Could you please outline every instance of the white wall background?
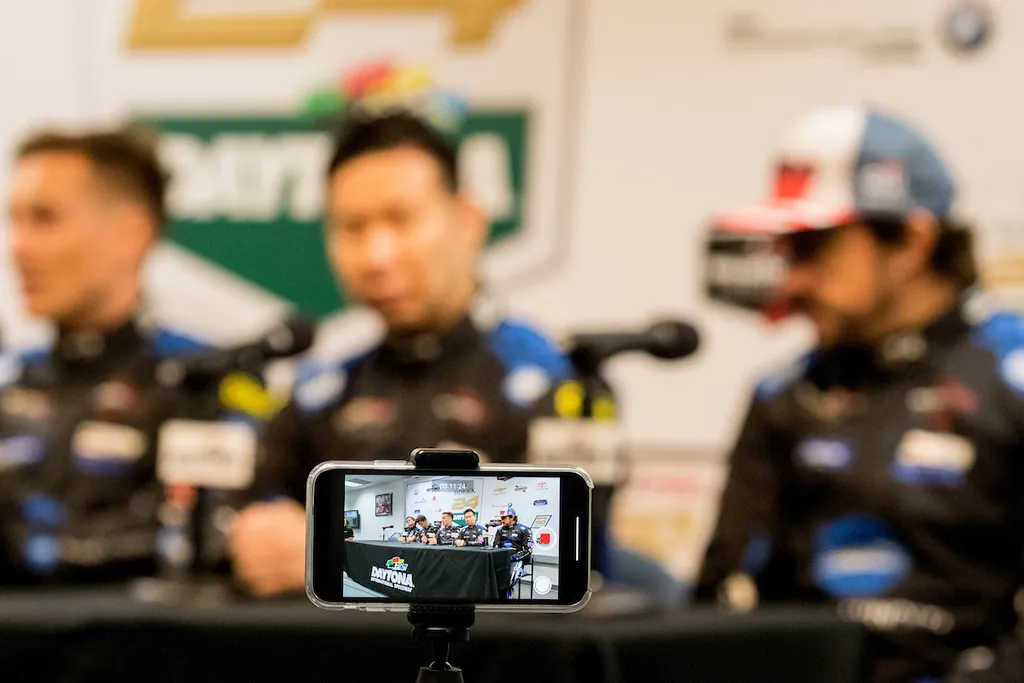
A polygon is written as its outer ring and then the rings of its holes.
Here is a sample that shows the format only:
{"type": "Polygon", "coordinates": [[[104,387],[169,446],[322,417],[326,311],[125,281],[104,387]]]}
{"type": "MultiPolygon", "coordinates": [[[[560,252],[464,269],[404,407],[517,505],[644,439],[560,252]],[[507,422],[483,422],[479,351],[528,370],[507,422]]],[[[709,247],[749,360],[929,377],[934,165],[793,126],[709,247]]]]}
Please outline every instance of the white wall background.
{"type": "Polygon", "coordinates": [[[387,531],[388,536],[396,532],[401,532],[405,526],[405,498],[402,494],[403,481],[400,477],[385,482],[373,484],[363,488],[346,491],[345,510],[359,510],[361,528],[354,530],[354,538],[358,540],[377,541],[382,540],[382,528],[391,524],[393,528],[387,531]],[[375,496],[388,493],[392,493],[392,515],[379,517],[375,516],[375,496]]]}
{"type": "MultiPolygon", "coordinates": [[[[571,252],[559,271],[510,287],[511,306],[559,334],[581,326],[640,324],[657,313],[692,318],[705,333],[701,352],[688,362],[667,366],[642,358],[622,358],[610,367],[621,393],[628,434],[637,443],[719,450],[729,441],[753,374],[791,354],[806,339],[799,326],[773,332],[740,315],[717,309],[703,301],[698,283],[700,231],[714,209],[757,199],[765,191],[769,154],[774,140],[792,117],[809,107],[838,101],[871,100],[909,115],[933,135],[965,181],[965,201],[990,228],[1019,226],[1024,214],[1024,170],[1019,140],[1024,104],[1016,86],[1024,45],[1017,37],[1024,26],[1024,4],[996,2],[997,33],[991,46],[973,58],[958,58],[943,49],[938,37],[941,18],[954,0],[771,0],[529,0],[499,27],[495,43],[482,50],[450,55],[441,20],[417,18],[362,27],[354,48],[352,33],[325,19],[304,48],[284,55],[205,54],[201,56],[129,55],[122,48],[128,0],[10,0],[0,5],[0,82],[6,102],[0,113],[0,154],[31,125],[64,121],[101,121],[124,113],[128,104],[185,108],[248,107],[254,110],[291,109],[308,88],[339,71],[339,44],[378,56],[379,44],[391,46],[396,57],[429,55],[453,79],[470,87],[469,96],[536,100],[548,121],[536,143],[534,220],[565,232],[571,252]],[[723,35],[728,16],[752,10],[771,28],[808,30],[819,46],[744,53],[730,46],[723,35]],[[851,28],[878,34],[904,27],[921,45],[917,60],[877,63],[850,47],[851,28]],[[581,101],[567,101],[559,76],[572,58],[565,51],[571,9],[581,11],[582,70],[572,83],[581,101]],[[557,150],[574,140],[571,168],[559,168],[557,150]],[[554,214],[558,192],[569,202],[567,215],[554,214]]],[[[151,276],[159,309],[184,322],[198,301],[242,313],[222,315],[215,335],[240,335],[262,328],[279,310],[253,293],[198,291],[174,276],[173,257],[155,261],[151,276]],[[232,305],[242,295],[251,306],[232,305]]],[[[8,270],[0,271],[0,321],[6,335],[23,342],[43,335],[18,312],[8,270]]],[[[1007,248],[989,232],[984,246],[990,254],[1007,248]]]]}

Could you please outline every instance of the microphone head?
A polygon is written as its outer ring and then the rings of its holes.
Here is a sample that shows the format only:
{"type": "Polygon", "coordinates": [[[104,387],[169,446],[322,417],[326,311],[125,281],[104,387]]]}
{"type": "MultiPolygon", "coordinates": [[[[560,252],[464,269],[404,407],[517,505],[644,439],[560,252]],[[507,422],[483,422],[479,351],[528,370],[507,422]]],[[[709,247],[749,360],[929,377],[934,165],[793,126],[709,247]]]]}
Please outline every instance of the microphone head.
{"type": "Polygon", "coordinates": [[[287,320],[269,332],[265,338],[268,354],[273,357],[284,358],[300,354],[310,349],[314,343],[316,331],[316,324],[305,318],[296,317],[287,320]]]}
{"type": "Polygon", "coordinates": [[[678,321],[661,321],[648,328],[647,333],[652,342],[648,350],[650,354],[660,359],[671,360],[679,359],[693,354],[699,347],[700,340],[698,331],[692,326],[678,321]]]}

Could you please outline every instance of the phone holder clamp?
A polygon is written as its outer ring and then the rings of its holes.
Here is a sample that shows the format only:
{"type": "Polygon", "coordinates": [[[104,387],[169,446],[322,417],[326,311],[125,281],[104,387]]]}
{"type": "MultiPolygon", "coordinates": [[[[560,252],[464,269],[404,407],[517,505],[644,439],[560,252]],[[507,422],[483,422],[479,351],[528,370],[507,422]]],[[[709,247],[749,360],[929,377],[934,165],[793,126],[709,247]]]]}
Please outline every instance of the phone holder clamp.
{"type": "MultiPolygon", "coordinates": [[[[416,683],[463,683],[462,670],[447,662],[452,642],[468,642],[470,638],[469,630],[475,621],[475,608],[471,606],[427,605],[410,605],[408,619],[413,626],[413,637],[415,641],[431,644],[434,661],[427,667],[421,667],[416,683]]],[[[417,469],[431,469],[470,470],[479,468],[479,454],[471,450],[431,449],[416,449],[411,455],[411,459],[417,469]]]]}

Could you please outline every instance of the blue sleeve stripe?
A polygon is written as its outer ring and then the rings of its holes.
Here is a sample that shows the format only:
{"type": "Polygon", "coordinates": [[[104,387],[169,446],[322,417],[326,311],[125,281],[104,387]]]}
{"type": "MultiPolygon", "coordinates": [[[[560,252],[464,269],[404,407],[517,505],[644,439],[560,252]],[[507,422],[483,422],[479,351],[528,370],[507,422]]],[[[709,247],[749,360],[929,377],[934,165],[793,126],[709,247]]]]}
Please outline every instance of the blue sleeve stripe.
{"type": "Polygon", "coordinates": [[[1024,396],[1024,318],[1014,313],[1003,312],[994,314],[976,328],[975,339],[978,344],[992,352],[996,358],[998,366],[996,370],[1003,382],[1019,396],[1024,396]]]}
{"type": "Polygon", "coordinates": [[[201,354],[215,350],[213,346],[180,334],[166,330],[160,330],[153,337],[152,341],[154,350],[159,358],[178,358],[201,354]]]}
{"type": "Polygon", "coordinates": [[[756,383],[755,396],[758,400],[766,401],[774,398],[788,389],[805,376],[807,372],[818,356],[817,352],[812,351],[805,354],[793,363],[775,372],[763,377],[756,383]]]}
{"type": "Polygon", "coordinates": [[[50,351],[43,349],[35,349],[19,354],[18,359],[23,365],[27,367],[40,365],[48,361],[50,357],[50,351]]]}
{"type": "Polygon", "coordinates": [[[488,345],[491,350],[508,371],[526,366],[535,365],[547,372],[557,381],[571,377],[573,373],[571,365],[566,355],[557,348],[554,343],[528,325],[504,320],[488,335],[488,345]]]}

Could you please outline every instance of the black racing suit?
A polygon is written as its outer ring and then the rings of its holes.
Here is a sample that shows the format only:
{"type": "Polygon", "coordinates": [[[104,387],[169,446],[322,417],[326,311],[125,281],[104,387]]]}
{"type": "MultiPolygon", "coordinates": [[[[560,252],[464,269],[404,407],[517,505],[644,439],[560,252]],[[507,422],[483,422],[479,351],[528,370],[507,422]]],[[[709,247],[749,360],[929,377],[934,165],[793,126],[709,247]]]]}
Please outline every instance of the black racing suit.
{"type": "Polygon", "coordinates": [[[528,563],[532,556],[533,542],[530,528],[522,524],[517,523],[507,527],[503,526],[498,529],[494,537],[492,548],[511,548],[513,552],[511,558],[512,562],[528,563]]]}
{"type": "Polygon", "coordinates": [[[462,540],[465,546],[474,547],[482,547],[486,544],[486,540],[485,536],[486,530],[483,526],[477,524],[471,527],[467,525],[461,529],[458,536],[458,540],[462,540]]]}
{"type": "Polygon", "coordinates": [[[291,401],[266,428],[260,486],[263,497],[286,495],[302,502],[308,474],[318,463],[329,460],[408,460],[413,449],[444,446],[472,448],[492,462],[522,462],[525,458],[529,422],[537,415],[552,415],[554,386],[570,375],[568,362],[550,341],[522,323],[495,321],[469,316],[444,335],[423,335],[400,346],[385,343],[353,358],[322,363],[311,360],[301,365],[291,401]]]}
{"type": "Polygon", "coordinates": [[[459,536],[461,529],[462,528],[453,524],[446,526],[442,525],[436,529],[437,543],[439,545],[454,545],[455,541],[459,536]]]}
{"type": "Polygon", "coordinates": [[[183,398],[158,387],[153,373],[159,360],[203,352],[207,347],[186,338],[130,322],[110,333],[62,333],[51,350],[5,356],[0,381],[0,585],[110,582],[154,573],[158,520],[163,491],[155,476],[155,458],[158,428],[167,417],[183,415],[183,398]]]}
{"type": "Polygon", "coordinates": [[[409,534],[407,534],[407,542],[416,543],[423,543],[424,537],[429,538],[434,535],[436,535],[436,531],[434,527],[430,525],[424,527],[417,524],[413,531],[409,534]]]}
{"type": "Polygon", "coordinates": [[[998,314],[970,321],[959,306],[919,332],[893,335],[875,348],[845,348],[809,354],[790,369],[759,384],[733,452],[718,523],[708,548],[697,588],[698,598],[747,601],[752,579],[762,602],[789,601],[833,603],[841,617],[865,624],[873,635],[871,681],[878,683],[929,681],[1024,681],[1021,646],[1015,638],[1014,596],[1020,584],[1024,542],[1022,519],[1024,459],[1024,321],[1015,315],[998,314]],[[962,678],[954,670],[991,661],[989,670],[962,678]]]}

